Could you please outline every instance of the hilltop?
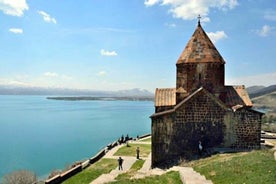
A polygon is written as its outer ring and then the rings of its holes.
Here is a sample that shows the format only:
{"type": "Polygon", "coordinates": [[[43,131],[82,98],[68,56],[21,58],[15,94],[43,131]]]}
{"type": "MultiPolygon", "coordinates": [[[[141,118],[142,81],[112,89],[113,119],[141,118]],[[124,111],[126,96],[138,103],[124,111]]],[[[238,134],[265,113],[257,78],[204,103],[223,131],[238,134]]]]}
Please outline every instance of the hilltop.
{"type": "Polygon", "coordinates": [[[276,92],[276,85],[272,85],[267,87],[263,86],[252,86],[247,88],[247,92],[249,93],[250,98],[253,98],[266,95],[271,93],[276,92]]]}
{"type": "Polygon", "coordinates": [[[261,86],[254,86],[247,88],[247,90],[251,99],[253,103],[255,108],[262,110],[266,112],[267,116],[274,115],[272,116],[276,116],[276,85],[272,85],[267,87],[261,86]]]}

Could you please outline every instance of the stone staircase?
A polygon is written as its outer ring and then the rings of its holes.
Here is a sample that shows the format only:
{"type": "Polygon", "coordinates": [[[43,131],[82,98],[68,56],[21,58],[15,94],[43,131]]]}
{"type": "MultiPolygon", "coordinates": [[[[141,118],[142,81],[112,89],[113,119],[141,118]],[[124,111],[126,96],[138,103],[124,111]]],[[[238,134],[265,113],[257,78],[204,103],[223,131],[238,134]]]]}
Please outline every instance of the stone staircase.
{"type": "Polygon", "coordinates": [[[199,173],[193,170],[193,168],[189,167],[180,167],[176,166],[170,169],[172,170],[179,171],[181,179],[183,183],[184,184],[212,184],[214,183],[210,180],[208,180],[203,176],[199,173]]]}

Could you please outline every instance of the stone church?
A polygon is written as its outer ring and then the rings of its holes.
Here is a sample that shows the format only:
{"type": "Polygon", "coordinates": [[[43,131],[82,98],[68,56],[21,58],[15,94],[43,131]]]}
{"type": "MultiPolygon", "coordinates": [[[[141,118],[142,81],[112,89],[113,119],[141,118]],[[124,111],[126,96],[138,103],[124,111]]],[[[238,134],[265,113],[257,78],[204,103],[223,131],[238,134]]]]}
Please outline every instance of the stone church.
{"type": "Polygon", "coordinates": [[[157,88],[155,94],[155,113],[151,116],[152,124],[152,167],[159,166],[181,157],[188,157],[198,154],[198,146],[200,141],[205,149],[221,148],[244,149],[260,149],[261,125],[261,119],[263,114],[253,109],[253,105],[244,86],[225,86],[225,61],[207,35],[201,25],[199,20],[196,29],[176,63],[176,88],[157,88]]]}

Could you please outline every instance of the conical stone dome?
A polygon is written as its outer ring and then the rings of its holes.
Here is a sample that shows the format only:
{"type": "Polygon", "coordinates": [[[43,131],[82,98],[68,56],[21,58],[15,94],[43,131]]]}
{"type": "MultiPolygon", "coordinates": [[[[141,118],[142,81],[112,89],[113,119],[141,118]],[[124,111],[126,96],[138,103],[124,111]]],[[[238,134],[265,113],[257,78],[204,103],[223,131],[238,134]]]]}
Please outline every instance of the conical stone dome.
{"type": "Polygon", "coordinates": [[[177,61],[177,64],[186,63],[209,63],[213,62],[218,63],[225,63],[224,59],[222,57],[218,51],[201,26],[199,22],[197,27],[191,38],[187,44],[184,50],[177,61]]]}

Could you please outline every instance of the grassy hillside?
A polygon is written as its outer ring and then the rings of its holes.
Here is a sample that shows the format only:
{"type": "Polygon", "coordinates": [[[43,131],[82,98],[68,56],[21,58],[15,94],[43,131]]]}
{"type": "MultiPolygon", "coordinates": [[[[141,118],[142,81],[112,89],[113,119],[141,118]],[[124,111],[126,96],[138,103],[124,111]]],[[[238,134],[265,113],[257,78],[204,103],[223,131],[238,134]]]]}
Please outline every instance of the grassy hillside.
{"type": "MultiPolygon", "coordinates": [[[[276,184],[276,166],[272,150],[258,150],[258,151],[224,154],[219,154],[209,157],[184,163],[183,166],[189,166],[194,168],[198,172],[207,177],[207,179],[212,180],[214,184],[241,184],[245,183],[256,184],[263,184],[267,183],[272,184],[276,184]]],[[[143,165],[144,161],[142,160],[137,160],[129,171],[118,176],[115,182],[110,182],[113,184],[124,184],[132,183],[147,184],[152,183],[165,184],[169,183],[171,184],[182,183],[178,172],[169,172],[160,176],[152,176],[139,179],[131,179],[143,165]]],[[[116,167],[116,160],[109,160],[103,159],[94,166],[88,168],[82,172],[63,183],[74,184],[89,184],[90,182],[101,174],[109,172],[116,167]]]]}
{"type": "Polygon", "coordinates": [[[268,94],[267,94],[256,97],[252,99],[252,101],[254,105],[254,107],[261,109],[262,109],[266,110],[268,115],[272,115],[276,116],[276,91],[273,92],[268,94]]]}
{"type": "MultiPolygon", "coordinates": [[[[208,179],[212,180],[214,184],[244,184],[242,183],[251,184],[276,184],[276,165],[272,149],[265,149],[261,150],[246,152],[223,154],[219,154],[197,160],[182,163],[179,165],[193,167],[198,172],[205,176],[208,179]]],[[[159,176],[155,175],[139,179],[132,179],[132,178],[144,164],[145,160],[137,160],[127,172],[120,174],[116,177],[116,181],[110,183],[115,184],[127,184],[131,183],[140,184],[150,184],[154,183],[159,184],[175,184],[182,183],[178,171],[171,171],[159,176]]],[[[64,184],[89,184],[94,179],[104,173],[108,173],[117,166],[117,159],[107,159],[105,158],[90,166],[80,173],[67,180],[64,184]]],[[[131,147],[124,146],[116,154],[120,155],[127,154],[124,156],[131,155],[135,155],[131,147]],[[131,152],[126,151],[129,148],[131,152]]],[[[276,145],[276,141],[271,140],[270,143],[276,145]]],[[[150,147],[146,147],[147,152],[151,152],[150,147]]]]}
{"type": "Polygon", "coordinates": [[[192,163],[195,170],[206,176],[207,179],[212,180],[214,184],[234,184],[238,183],[243,184],[243,183],[250,184],[276,184],[276,166],[272,150],[261,150],[259,151],[243,152],[242,153],[224,154],[214,155],[214,156],[196,161],[192,163]]]}
{"type": "Polygon", "coordinates": [[[63,184],[88,184],[95,179],[101,175],[101,174],[108,173],[113,169],[115,169],[117,166],[117,160],[115,159],[111,159],[103,158],[95,164],[92,165],[83,171],[63,182],[63,184]]]}

